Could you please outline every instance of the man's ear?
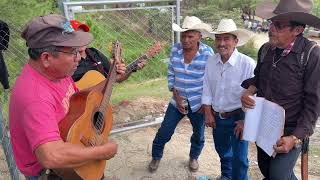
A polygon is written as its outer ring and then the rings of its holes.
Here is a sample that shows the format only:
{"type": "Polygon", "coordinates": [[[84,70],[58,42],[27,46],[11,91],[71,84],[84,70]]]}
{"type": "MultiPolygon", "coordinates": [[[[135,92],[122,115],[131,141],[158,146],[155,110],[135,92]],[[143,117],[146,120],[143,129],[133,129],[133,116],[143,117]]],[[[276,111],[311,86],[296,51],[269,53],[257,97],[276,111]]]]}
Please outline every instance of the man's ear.
{"type": "Polygon", "coordinates": [[[43,67],[48,68],[50,65],[50,60],[52,57],[52,55],[47,52],[43,52],[40,56],[40,60],[39,58],[41,64],[42,64],[43,67]]]}
{"type": "Polygon", "coordinates": [[[295,26],[294,33],[296,36],[302,33],[302,31],[303,33],[305,28],[301,26],[297,26],[296,28],[295,26]]]}
{"type": "Polygon", "coordinates": [[[199,36],[199,40],[203,39],[202,38],[202,33],[201,32],[197,32],[200,34],[198,34],[199,36]]]}
{"type": "Polygon", "coordinates": [[[240,39],[236,38],[235,39],[236,44],[238,44],[239,40],[240,39]]]}

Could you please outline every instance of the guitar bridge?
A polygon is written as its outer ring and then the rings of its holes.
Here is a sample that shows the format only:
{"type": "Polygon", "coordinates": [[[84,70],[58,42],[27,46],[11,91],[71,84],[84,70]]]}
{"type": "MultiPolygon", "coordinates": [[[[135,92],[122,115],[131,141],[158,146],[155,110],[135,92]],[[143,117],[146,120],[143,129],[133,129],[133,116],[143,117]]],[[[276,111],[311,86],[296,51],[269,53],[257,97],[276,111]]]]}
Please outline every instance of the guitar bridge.
{"type": "Polygon", "coordinates": [[[85,137],[81,137],[80,141],[83,145],[87,147],[91,146],[95,146],[95,144],[89,139],[85,137]]]}
{"type": "Polygon", "coordinates": [[[94,136],[93,138],[87,138],[83,136],[82,136],[80,140],[80,141],[83,145],[87,147],[91,146],[91,147],[104,144],[105,143],[102,138],[98,136],[94,136]]]}

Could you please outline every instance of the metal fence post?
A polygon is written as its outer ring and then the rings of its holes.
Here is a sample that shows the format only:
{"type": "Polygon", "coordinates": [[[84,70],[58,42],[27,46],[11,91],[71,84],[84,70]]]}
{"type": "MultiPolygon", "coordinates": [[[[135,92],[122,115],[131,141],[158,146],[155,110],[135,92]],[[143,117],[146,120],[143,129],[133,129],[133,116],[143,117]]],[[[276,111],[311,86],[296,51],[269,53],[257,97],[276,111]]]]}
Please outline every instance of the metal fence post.
{"type": "MultiPolygon", "coordinates": [[[[182,0],[177,0],[176,5],[176,21],[177,25],[181,26],[180,25],[180,18],[181,14],[180,12],[181,6],[180,1],[182,0]]],[[[176,43],[179,43],[180,41],[180,34],[178,31],[176,34],[176,43]]]]}
{"type": "Polygon", "coordinates": [[[68,5],[63,2],[70,2],[70,0],[61,0],[63,1],[62,3],[62,7],[63,11],[62,11],[65,17],[69,20],[74,19],[74,14],[72,10],[73,9],[69,9],[68,5]]]}
{"type": "Polygon", "coordinates": [[[2,107],[0,103],[0,134],[2,137],[1,139],[2,147],[4,151],[6,158],[6,160],[11,177],[14,180],[19,180],[19,171],[16,166],[15,162],[13,158],[13,154],[11,144],[8,135],[7,131],[4,124],[4,117],[2,113],[2,107]]]}

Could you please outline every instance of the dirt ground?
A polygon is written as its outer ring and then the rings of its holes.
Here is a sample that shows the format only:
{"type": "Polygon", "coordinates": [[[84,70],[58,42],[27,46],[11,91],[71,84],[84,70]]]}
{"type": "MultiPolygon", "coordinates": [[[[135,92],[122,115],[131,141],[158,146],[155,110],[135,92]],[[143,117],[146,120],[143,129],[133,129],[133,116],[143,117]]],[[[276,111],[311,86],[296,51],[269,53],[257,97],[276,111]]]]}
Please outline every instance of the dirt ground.
{"type": "MultiPolygon", "coordinates": [[[[191,125],[187,119],[183,119],[179,124],[171,140],[165,147],[164,156],[161,161],[159,168],[155,173],[149,173],[147,167],[151,159],[151,154],[152,142],[159,126],[148,127],[141,129],[112,135],[111,138],[118,143],[119,147],[118,155],[108,162],[105,174],[107,175],[107,179],[130,180],[144,180],[148,179],[161,180],[187,180],[196,179],[203,175],[213,179],[220,175],[220,164],[218,156],[215,151],[214,148],[212,136],[212,129],[207,128],[205,134],[206,139],[205,146],[199,159],[199,172],[193,173],[188,170],[188,157],[190,146],[190,137],[192,133],[191,125]]],[[[254,144],[250,144],[249,157],[250,164],[249,175],[249,179],[262,179],[256,160],[256,149],[254,144]]],[[[314,180],[320,179],[320,168],[318,163],[320,159],[317,155],[310,154],[309,169],[309,179],[314,180]]],[[[311,140],[312,146],[319,147],[320,143],[320,122],[318,122],[316,132],[311,140]]],[[[159,107],[158,111],[155,111],[154,116],[160,115],[164,113],[165,107],[167,102],[151,100],[158,103],[155,105],[149,105],[149,107],[159,107]]],[[[145,105],[151,99],[147,98],[138,99],[140,105],[145,107],[144,110],[148,111],[145,105]]],[[[297,176],[300,176],[300,160],[298,160],[295,170],[297,176]]],[[[128,107],[130,103],[128,101],[126,107],[128,107]]]]}

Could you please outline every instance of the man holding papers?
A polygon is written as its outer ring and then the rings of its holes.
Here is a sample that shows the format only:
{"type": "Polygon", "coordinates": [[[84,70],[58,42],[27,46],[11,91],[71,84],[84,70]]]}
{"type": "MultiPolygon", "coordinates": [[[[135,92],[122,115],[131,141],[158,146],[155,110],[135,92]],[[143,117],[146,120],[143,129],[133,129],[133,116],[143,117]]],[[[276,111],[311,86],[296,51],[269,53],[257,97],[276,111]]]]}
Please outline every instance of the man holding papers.
{"type": "Polygon", "coordinates": [[[242,81],[253,76],[253,72],[255,67],[255,63],[253,59],[239,52],[235,47],[243,45],[250,39],[251,35],[249,31],[242,29],[237,29],[236,25],[232,19],[221,19],[217,29],[218,30],[207,35],[215,40],[215,45],[218,53],[211,57],[207,62],[204,78],[202,101],[205,114],[205,126],[213,128],[213,135],[216,152],[219,154],[221,165],[221,175],[220,179],[247,180],[248,158],[247,160],[248,148],[248,142],[241,140],[244,114],[241,108],[241,103],[240,98],[244,90],[241,86],[242,81]]]}
{"type": "Polygon", "coordinates": [[[247,88],[241,99],[244,108],[253,108],[256,102],[248,96],[256,94],[283,107],[285,111],[285,120],[283,136],[274,144],[274,149],[277,154],[274,158],[270,156],[260,148],[258,146],[258,161],[259,167],[265,179],[280,180],[286,180],[297,179],[293,171],[294,166],[301,151],[301,141],[306,138],[312,135],[314,126],[319,115],[320,105],[320,47],[302,36],[306,25],[320,28],[320,18],[309,14],[314,2],[310,0],[280,0],[279,5],[274,5],[270,1],[264,2],[257,7],[256,14],[264,19],[268,19],[270,23],[269,33],[269,42],[263,45],[260,49],[258,55],[258,61],[254,77],[243,82],[242,86],[247,88]]]}

